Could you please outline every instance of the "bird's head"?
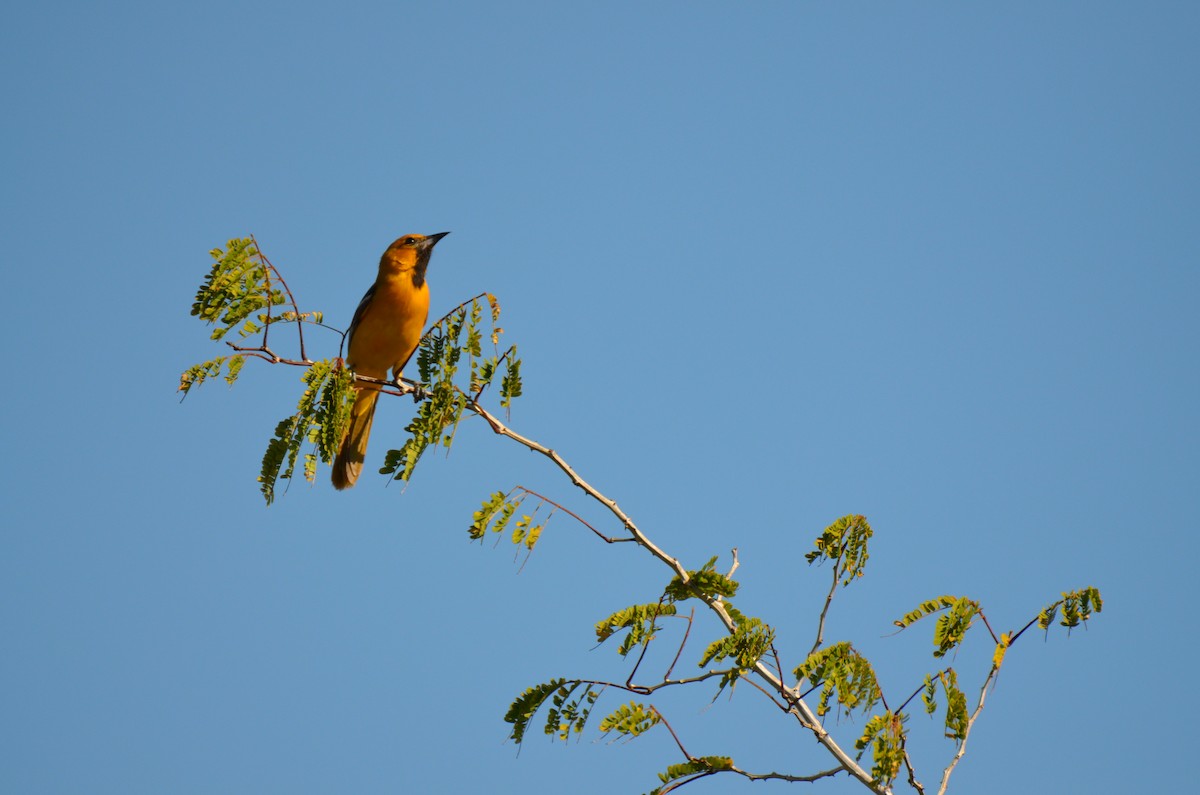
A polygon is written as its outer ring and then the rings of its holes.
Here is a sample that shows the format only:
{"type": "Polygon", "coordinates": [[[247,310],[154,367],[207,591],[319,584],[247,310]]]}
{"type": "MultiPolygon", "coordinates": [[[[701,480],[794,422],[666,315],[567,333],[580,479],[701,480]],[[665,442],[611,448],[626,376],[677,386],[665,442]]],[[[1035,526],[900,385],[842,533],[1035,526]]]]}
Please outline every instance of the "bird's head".
{"type": "Polygon", "coordinates": [[[428,266],[432,249],[448,232],[443,232],[430,235],[408,234],[396,239],[385,252],[380,266],[392,268],[399,272],[412,272],[414,284],[419,287],[424,283],[425,272],[428,266]]]}

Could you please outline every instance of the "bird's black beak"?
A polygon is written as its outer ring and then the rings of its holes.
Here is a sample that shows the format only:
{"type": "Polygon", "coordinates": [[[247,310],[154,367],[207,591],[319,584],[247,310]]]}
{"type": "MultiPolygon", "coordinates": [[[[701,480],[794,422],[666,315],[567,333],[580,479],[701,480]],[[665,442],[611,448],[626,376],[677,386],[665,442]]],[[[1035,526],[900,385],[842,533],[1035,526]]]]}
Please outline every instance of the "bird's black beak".
{"type": "Polygon", "coordinates": [[[422,249],[429,250],[433,248],[435,244],[451,232],[442,232],[426,236],[422,243],[422,249]]]}

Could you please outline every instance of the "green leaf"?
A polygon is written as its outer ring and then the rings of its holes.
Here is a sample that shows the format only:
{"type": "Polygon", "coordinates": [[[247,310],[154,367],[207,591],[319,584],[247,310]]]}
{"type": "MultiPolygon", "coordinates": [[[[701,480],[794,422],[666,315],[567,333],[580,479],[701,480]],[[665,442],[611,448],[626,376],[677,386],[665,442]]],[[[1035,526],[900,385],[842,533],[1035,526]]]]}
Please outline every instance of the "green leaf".
{"type": "Polygon", "coordinates": [[[403,447],[387,451],[381,473],[392,475],[395,480],[409,481],[421,456],[432,446],[451,447],[456,430],[468,406],[468,394],[476,394],[490,383],[493,374],[474,360],[482,354],[482,312],[480,295],[456,309],[430,327],[420,341],[416,355],[420,381],[426,385],[427,399],[422,403],[412,422],[406,427],[409,437],[403,447]],[[465,377],[460,377],[464,351],[468,357],[465,377]]]}
{"type": "Polygon", "coordinates": [[[1090,586],[1080,590],[1063,593],[1063,617],[1059,624],[1069,629],[1076,627],[1090,619],[1093,612],[1101,612],[1103,603],[1099,590],[1090,586]]]}
{"type": "Polygon", "coordinates": [[[958,601],[957,597],[945,595],[924,602],[915,610],[907,614],[893,624],[903,629],[929,615],[933,614],[953,605],[958,601]]]}
{"type": "MultiPolygon", "coordinates": [[[[483,538],[488,528],[497,518],[502,509],[509,508],[506,492],[495,491],[487,500],[483,501],[481,509],[473,514],[473,520],[468,529],[468,533],[473,540],[479,540],[483,538]]],[[[515,510],[515,504],[509,511],[515,510]]]]}
{"type": "Polygon", "coordinates": [[[938,618],[935,628],[933,642],[938,647],[933,654],[936,658],[942,657],[960,644],[973,622],[974,617],[979,613],[979,604],[965,597],[961,597],[951,606],[949,611],[938,618]]]}
{"type": "Polygon", "coordinates": [[[733,758],[721,756],[707,756],[690,759],[686,762],[668,766],[666,772],[658,774],[660,781],[665,784],[696,774],[710,774],[716,772],[731,770],[733,766],[733,758]]]}
{"type": "Polygon", "coordinates": [[[226,370],[225,380],[231,386],[235,383],[246,358],[240,355],[223,356],[191,366],[181,374],[180,381],[177,391],[183,392],[185,398],[191,389],[220,374],[222,369],[226,370]]]}
{"type": "Polygon", "coordinates": [[[652,640],[659,627],[656,622],[659,617],[669,615],[677,615],[674,603],[664,602],[635,605],[619,610],[595,625],[597,642],[602,643],[621,631],[628,630],[628,634],[618,648],[618,652],[623,658],[633,648],[652,640]]]}
{"type": "Polygon", "coordinates": [[[845,716],[849,716],[854,710],[869,711],[882,697],[873,669],[868,660],[856,651],[849,642],[840,642],[814,652],[793,672],[800,682],[807,681],[815,688],[822,687],[816,711],[822,717],[829,711],[831,701],[836,695],[836,703],[845,716]]]}
{"type": "Polygon", "coordinates": [[[641,735],[660,722],[661,718],[652,708],[648,710],[644,705],[632,700],[629,704],[620,706],[602,720],[598,729],[605,734],[616,732],[621,735],[633,737],[641,735]]]}
{"type": "Polygon", "coordinates": [[[927,714],[932,715],[937,710],[936,693],[936,682],[931,675],[927,674],[924,681],[924,688],[922,693],[922,697],[927,714]]]}
{"type": "MultiPolygon", "coordinates": [[[[315,443],[317,456],[324,462],[332,461],[349,418],[350,408],[353,401],[350,376],[340,362],[322,360],[313,363],[301,376],[306,386],[293,415],[279,422],[264,454],[259,476],[260,489],[268,505],[275,501],[277,480],[291,480],[302,446],[307,442],[315,443]]],[[[306,458],[304,475],[311,480],[315,473],[315,460],[310,468],[306,458]]]]}
{"type": "Polygon", "coordinates": [[[546,700],[566,683],[566,679],[553,679],[547,682],[528,689],[515,699],[505,715],[504,720],[513,725],[510,736],[516,743],[520,744],[531,720],[546,700]]]}
{"type": "Polygon", "coordinates": [[[719,662],[729,659],[734,660],[735,666],[723,675],[719,683],[718,694],[726,687],[733,684],[746,673],[751,670],[770,649],[775,637],[774,629],[757,618],[744,616],[740,611],[730,610],[731,616],[735,622],[735,628],[732,633],[709,644],[699,662],[699,667],[705,667],[714,662],[719,662]]]}
{"type": "Polygon", "coordinates": [[[866,563],[869,557],[867,546],[873,532],[865,517],[860,515],[847,515],[830,525],[815,541],[816,550],[806,554],[806,559],[810,565],[817,562],[832,560],[838,573],[838,580],[844,587],[863,575],[866,563]]]}
{"type": "Polygon", "coordinates": [[[956,672],[951,668],[940,673],[938,679],[944,690],[947,700],[945,723],[946,737],[956,740],[960,744],[965,740],[969,724],[969,717],[965,696],[958,686],[956,672]]]}
{"type": "Polygon", "coordinates": [[[1100,592],[1094,587],[1090,586],[1076,591],[1062,592],[1063,598],[1047,606],[1039,613],[1038,627],[1046,631],[1054,621],[1060,609],[1062,610],[1062,619],[1058,622],[1063,626],[1072,629],[1088,621],[1094,613],[1102,612],[1103,602],[1100,592]]]}
{"type": "Polygon", "coordinates": [[[699,598],[707,601],[718,597],[731,598],[737,593],[738,583],[721,574],[717,573],[714,569],[717,558],[713,557],[700,570],[688,571],[688,579],[686,583],[678,576],[674,577],[664,591],[667,598],[673,601],[681,601],[693,598],[699,598]]]}
{"type": "Polygon", "coordinates": [[[906,735],[904,724],[908,718],[902,713],[887,712],[881,715],[874,715],[866,724],[862,734],[855,744],[858,751],[857,758],[861,758],[867,747],[872,748],[872,776],[875,783],[882,786],[889,787],[898,775],[904,760],[904,746],[906,735]]]}
{"type": "Polygon", "coordinates": [[[190,313],[206,323],[218,326],[211,335],[214,340],[219,339],[239,325],[239,332],[243,337],[259,329],[251,318],[266,306],[283,304],[285,299],[280,289],[272,284],[269,271],[251,237],[229,240],[226,249],[214,249],[210,254],[215,261],[208,275],[197,291],[190,313]]]}

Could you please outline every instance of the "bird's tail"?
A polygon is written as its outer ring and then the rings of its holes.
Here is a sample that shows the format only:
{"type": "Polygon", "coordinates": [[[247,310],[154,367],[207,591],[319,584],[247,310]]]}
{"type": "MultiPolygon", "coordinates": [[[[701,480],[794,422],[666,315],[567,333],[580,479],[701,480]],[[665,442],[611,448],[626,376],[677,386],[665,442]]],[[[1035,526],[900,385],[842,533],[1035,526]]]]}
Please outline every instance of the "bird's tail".
{"type": "Polygon", "coordinates": [[[352,407],[349,425],[333,465],[331,479],[335,489],[342,490],[353,486],[360,475],[364,461],[378,396],[378,390],[360,389],[352,407]]]}

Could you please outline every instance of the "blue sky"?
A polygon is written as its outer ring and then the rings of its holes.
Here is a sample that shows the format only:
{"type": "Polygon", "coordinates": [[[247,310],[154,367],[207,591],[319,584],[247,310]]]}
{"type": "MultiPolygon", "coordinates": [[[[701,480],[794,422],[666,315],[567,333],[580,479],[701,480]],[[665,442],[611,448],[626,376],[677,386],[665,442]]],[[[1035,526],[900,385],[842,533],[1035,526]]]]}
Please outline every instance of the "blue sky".
{"type": "MultiPolygon", "coordinates": [[[[613,651],[593,648],[591,624],[621,606],[657,597],[666,570],[557,519],[520,573],[509,549],[469,546],[464,529],[482,497],[518,482],[552,495],[599,523],[605,517],[541,460],[468,423],[450,457],[428,459],[407,491],[368,479],[346,494],[299,484],[267,510],[254,482],[265,441],[300,393],[296,370],[249,365],[236,389],[207,385],[181,405],[173,389],[181,369],[218,352],[187,312],[213,246],[252,232],[307,307],[344,328],[387,243],[402,233],[453,230],[432,259],[433,315],[484,289],[501,297],[508,339],[521,347],[527,382],[512,425],[560,451],[666,549],[692,566],[739,547],[740,609],[776,625],[788,669],[810,646],[828,571],[809,571],[802,557],[823,527],[846,513],[865,513],[877,531],[867,577],[836,600],[826,637],[851,640],[875,661],[888,696],[910,692],[933,666],[928,626],[895,637],[890,621],[942,592],[976,597],[999,628],[1018,628],[1064,588],[1100,586],[1107,608],[1085,631],[1025,637],[1011,652],[950,791],[1044,793],[1183,789],[1194,696],[1190,687],[1197,518],[1197,337],[1192,316],[1200,281],[1197,7],[1190,3],[832,4],[349,4],[65,4],[13,6],[0,26],[3,243],[8,272],[0,621],[3,628],[0,790],[19,793],[548,792],[646,792],[678,752],[661,730],[630,744],[529,742],[518,758],[501,717],[514,694],[552,676],[625,677],[613,651]]],[[[810,738],[743,689],[710,705],[708,691],[656,699],[693,754],[729,754],[745,769],[809,773],[831,766],[810,738]]],[[[914,757],[928,786],[954,751],[923,716],[914,716],[914,757]]],[[[393,400],[377,418],[371,454],[399,444],[411,404],[393,400]]],[[[980,636],[954,660],[973,698],[991,652],[980,636]]],[[[786,785],[717,780],[693,784],[692,792],[799,791],[786,785]]],[[[810,791],[858,792],[844,777],[810,791]]],[[[834,729],[850,746],[857,723],[834,729]]]]}

